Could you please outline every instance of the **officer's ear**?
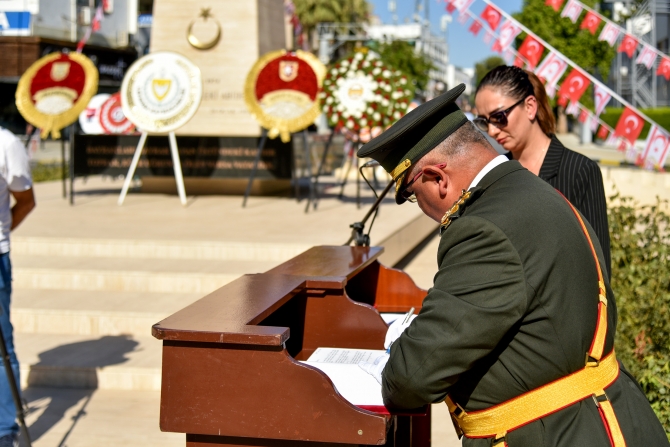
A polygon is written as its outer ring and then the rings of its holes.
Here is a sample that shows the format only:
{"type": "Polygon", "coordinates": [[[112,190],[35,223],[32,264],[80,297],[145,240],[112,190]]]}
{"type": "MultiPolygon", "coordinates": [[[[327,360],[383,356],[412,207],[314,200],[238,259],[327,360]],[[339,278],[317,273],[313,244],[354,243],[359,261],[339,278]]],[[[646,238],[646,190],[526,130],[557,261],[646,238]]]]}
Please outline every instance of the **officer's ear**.
{"type": "Polygon", "coordinates": [[[440,197],[446,196],[449,185],[449,177],[445,169],[447,164],[443,164],[439,165],[433,165],[425,166],[423,169],[424,176],[426,176],[432,180],[430,181],[436,182],[438,190],[440,197]]]}

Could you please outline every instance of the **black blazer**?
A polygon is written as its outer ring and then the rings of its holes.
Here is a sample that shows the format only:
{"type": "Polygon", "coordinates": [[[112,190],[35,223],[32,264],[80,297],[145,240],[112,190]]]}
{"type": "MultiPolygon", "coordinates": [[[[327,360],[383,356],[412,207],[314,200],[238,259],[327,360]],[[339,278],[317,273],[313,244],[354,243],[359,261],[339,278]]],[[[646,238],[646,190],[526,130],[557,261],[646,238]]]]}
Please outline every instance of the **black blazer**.
{"type": "Polygon", "coordinates": [[[611,264],[610,241],[608,226],[606,197],[604,191],[602,175],[598,164],[589,158],[565,147],[557,138],[553,136],[538,176],[546,181],[565,196],[581,213],[593,228],[602,247],[608,277],[611,277],[611,264]]]}

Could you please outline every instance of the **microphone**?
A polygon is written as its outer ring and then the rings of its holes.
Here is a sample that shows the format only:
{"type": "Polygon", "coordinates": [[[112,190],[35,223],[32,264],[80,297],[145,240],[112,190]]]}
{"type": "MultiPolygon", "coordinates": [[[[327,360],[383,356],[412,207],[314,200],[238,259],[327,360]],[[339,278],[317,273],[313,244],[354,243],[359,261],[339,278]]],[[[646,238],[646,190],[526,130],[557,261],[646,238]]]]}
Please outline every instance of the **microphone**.
{"type": "Polygon", "coordinates": [[[377,160],[370,160],[361,166],[361,168],[373,167],[377,167],[381,165],[380,164],[377,160]]]}
{"type": "Polygon", "coordinates": [[[345,246],[350,245],[353,240],[356,246],[370,246],[370,235],[369,237],[370,230],[374,221],[374,217],[367,234],[363,233],[367,220],[372,216],[376,216],[379,206],[386,195],[395,183],[395,181],[391,180],[382,192],[364,217],[362,221],[351,224],[349,228],[352,228],[352,233],[350,237],[344,245],[345,246]]]}

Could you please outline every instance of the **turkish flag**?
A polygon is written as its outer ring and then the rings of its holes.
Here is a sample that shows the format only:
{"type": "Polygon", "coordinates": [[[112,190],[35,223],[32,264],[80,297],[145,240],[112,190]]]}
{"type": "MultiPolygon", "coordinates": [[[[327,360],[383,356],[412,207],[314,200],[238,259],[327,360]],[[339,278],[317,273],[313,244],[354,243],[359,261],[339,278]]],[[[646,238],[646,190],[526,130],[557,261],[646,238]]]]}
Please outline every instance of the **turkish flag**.
{"type": "Polygon", "coordinates": [[[514,66],[521,68],[523,68],[524,64],[524,60],[519,57],[516,57],[514,61],[514,66]]]}
{"type": "Polygon", "coordinates": [[[634,111],[626,106],[619,120],[614,131],[614,135],[625,139],[633,145],[640,134],[644,125],[644,120],[634,111]]]}
{"type": "Polygon", "coordinates": [[[564,0],[546,0],[545,3],[545,5],[551,6],[557,13],[560,9],[562,5],[564,0]]]}
{"type": "Polygon", "coordinates": [[[578,120],[581,123],[585,123],[587,120],[589,116],[589,114],[587,110],[586,109],[582,109],[579,115],[578,120]]]}
{"type": "Polygon", "coordinates": [[[608,128],[602,125],[601,125],[599,129],[597,134],[597,138],[604,140],[606,139],[609,132],[608,128]]]}
{"type": "Polygon", "coordinates": [[[588,11],[580,26],[581,29],[587,29],[594,36],[600,23],[601,19],[596,13],[592,11],[588,11]]]}
{"type": "Polygon", "coordinates": [[[456,10],[456,9],[455,5],[451,2],[448,2],[446,6],[446,11],[451,14],[456,10]]]}
{"type": "Polygon", "coordinates": [[[567,97],[572,101],[577,103],[590,84],[590,80],[583,74],[579,70],[575,68],[569,74],[563,82],[559,91],[558,95],[567,97]]]}
{"type": "Polygon", "coordinates": [[[518,53],[522,56],[527,60],[531,70],[534,70],[538,63],[542,55],[544,50],[544,46],[537,40],[532,36],[529,33],[518,50],[518,53]]]}
{"type": "Polygon", "coordinates": [[[477,36],[479,32],[482,28],[482,24],[479,22],[475,20],[474,20],[469,29],[469,33],[470,32],[475,36],[477,36]]]}
{"type": "Polygon", "coordinates": [[[560,96],[558,100],[557,101],[558,105],[564,108],[567,106],[568,102],[568,98],[565,96],[560,96]]]}
{"type": "Polygon", "coordinates": [[[665,163],[670,145],[670,136],[665,132],[654,125],[652,125],[641,157],[641,164],[647,169],[657,169],[662,170],[665,163]]]}
{"type": "Polygon", "coordinates": [[[670,58],[663,56],[659,64],[656,75],[659,76],[663,76],[666,80],[670,81],[670,58]]]}
{"type": "Polygon", "coordinates": [[[618,52],[625,52],[629,58],[632,58],[635,50],[638,44],[638,40],[629,34],[625,34],[618,49],[618,52]]]}
{"type": "Polygon", "coordinates": [[[495,31],[499,25],[502,15],[495,7],[489,4],[486,7],[481,14],[480,17],[486,21],[491,29],[491,30],[495,31]]]}

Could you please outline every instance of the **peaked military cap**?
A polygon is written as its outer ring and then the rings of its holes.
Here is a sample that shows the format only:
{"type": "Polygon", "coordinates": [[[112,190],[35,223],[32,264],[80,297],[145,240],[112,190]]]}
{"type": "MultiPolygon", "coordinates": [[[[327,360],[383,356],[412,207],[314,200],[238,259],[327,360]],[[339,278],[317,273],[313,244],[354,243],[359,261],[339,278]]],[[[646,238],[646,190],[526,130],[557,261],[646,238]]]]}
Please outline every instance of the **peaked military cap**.
{"type": "Polygon", "coordinates": [[[392,177],[396,182],[396,202],[401,205],[405,200],[398,194],[410,167],[469,120],[454,102],[465,89],[465,85],[461,84],[447,92],[419,106],[411,111],[380,135],[361,147],[357,153],[358,157],[369,157],[375,159],[392,177]]]}

